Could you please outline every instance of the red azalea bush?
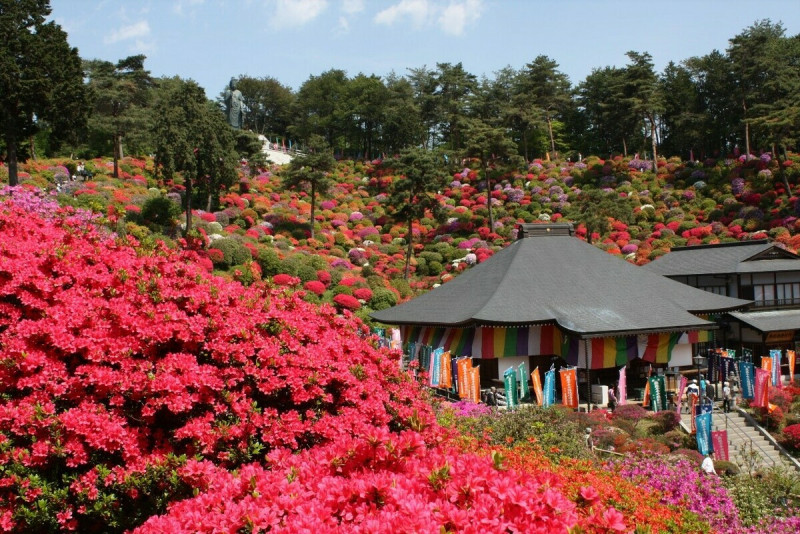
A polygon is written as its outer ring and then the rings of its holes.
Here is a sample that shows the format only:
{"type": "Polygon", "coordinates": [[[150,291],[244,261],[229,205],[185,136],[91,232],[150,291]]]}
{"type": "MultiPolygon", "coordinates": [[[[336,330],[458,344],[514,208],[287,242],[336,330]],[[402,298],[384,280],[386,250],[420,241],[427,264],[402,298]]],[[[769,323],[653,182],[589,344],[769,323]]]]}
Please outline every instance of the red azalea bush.
{"type": "Polygon", "coordinates": [[[354,311],[359,309],[361,306],[360,302],[353,296],[342,293],[334,296],[333,301],[337,306],[354,311]]]}
{"type": "Polygon", "coordinates": [[[420,432],[417,443],[436,442],[434,417],[417,385],[397,368],[396,360],[360,336],[360,323],[338,315],[331,306],[314,307],[295,297],[257,283],[249,288],[210,275],[197,264],[194,252],[175,252],[157,243],[153,254],[142,254],[135,241],[116,240],[82,223],[56,217],[51,223],[11,203],[0,204],[0,390],[3,400],[0,410],[0,529],[24,532],[67,530],[111,532],[131,528],[199,488],[189,479],[176,476],[190,458],[214,463],[220,469],[234,469],[261,460],[267,451],[309,449],[343,437],[363,439],[412,428],[420,432]]]}
{"type": "Polygon", "coordinates": [[[791,448],[796,450],[800,449],[800,424],[793,424],[785,427],[782,431],[783,442],[791,448]]]}

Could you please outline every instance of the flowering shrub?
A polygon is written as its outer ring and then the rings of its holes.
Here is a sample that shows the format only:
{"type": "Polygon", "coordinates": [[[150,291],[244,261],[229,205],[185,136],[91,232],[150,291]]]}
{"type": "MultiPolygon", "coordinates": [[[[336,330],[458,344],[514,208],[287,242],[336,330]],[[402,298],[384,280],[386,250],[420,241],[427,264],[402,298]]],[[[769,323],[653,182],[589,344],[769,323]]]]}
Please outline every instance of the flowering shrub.
{"type": "Polygon", "coordinates": [[[437,434],[432,410],[422,402],[417,386],[398,369],[396,363],[357,334],[361,326],[336,314],[332,306],[314,307],[295,296],[256,283],[249,288],[208,275],[197,263],[194,252],[175,252],[157,243],[153,254],[143,254],[134,241],[116,241],[71,215],[75,210],[54,211],[50,222],[9,200],[0,204],[0,342],[2,362],[0,369],[0,464],[5,474],[0,487],[0,519],[4,528],[36,532],[53,530],[110,531],[130,528],[201,486],[175,476],[190,457],[213,463],[220,469],[234,469],[261,458],[268,451],[307,449],[343,436],[361,438],[414,428],[419,434],[414,443],[434,442],[437,434]]]}
{"type": "Polygon", "coordinates": [[[357,298],[353,296],[342,293],[343,294],[338,294],[333,297],[333,303],[342,308],[347,309],[354,311],[359,309],[361,305],[357,298]]]}

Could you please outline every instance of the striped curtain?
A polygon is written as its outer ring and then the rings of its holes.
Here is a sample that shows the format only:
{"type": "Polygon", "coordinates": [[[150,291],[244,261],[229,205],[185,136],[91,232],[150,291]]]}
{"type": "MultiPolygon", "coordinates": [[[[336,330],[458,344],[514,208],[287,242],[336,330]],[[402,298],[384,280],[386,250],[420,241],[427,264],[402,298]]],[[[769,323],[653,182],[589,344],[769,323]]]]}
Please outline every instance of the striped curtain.
{"type": "Polygon", "coordinates": [[[404,326],[400,328],[403,342],[427,345],[448,351],[454,356],[470,356],[474,358],[489,359],[516,356],[561,354],[562,332],[554,325],[541,325],[543,326],[517,327],[439,328],[419,326],[404,326]]]}

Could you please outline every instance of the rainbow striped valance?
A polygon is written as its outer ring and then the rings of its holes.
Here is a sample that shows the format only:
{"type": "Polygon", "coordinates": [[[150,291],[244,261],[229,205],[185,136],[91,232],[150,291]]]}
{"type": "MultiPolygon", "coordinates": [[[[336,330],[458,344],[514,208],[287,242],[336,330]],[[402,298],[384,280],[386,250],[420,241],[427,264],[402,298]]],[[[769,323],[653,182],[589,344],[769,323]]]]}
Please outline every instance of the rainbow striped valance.
{"type": "Polygon", "coordinates": [[[440,328],[417,326],[400,326],[401,334],[404,345],[410,342],[419,343],[448,351],[455,355],[486,359],[516,356],[561,354],[562,334],[560,329],[553,324],[527,327],[513,327],[440,328]]]}
{"type": "MultiPolygon", "coordinates": [[[[454,357],[463,356],[485,359],[520,356],[557,355],[562,357],[571,365],[583,368],[589,367],[595,369],[618,367],[636,358],[640,358],[652,363],[666,363],[671,359],[673,350],[681,334],[677,333],[595,338],[583,341],[573,336],[564,335],[556,325],[539,325],[524,327],[441,328],[418,326],[401,326],[400,330],[404,348],[413,343],[450,352],[454,357]]],[[[709,331],[693,331],[688,333],[688,342],[693,343],[708,341],[709,331]]]]}

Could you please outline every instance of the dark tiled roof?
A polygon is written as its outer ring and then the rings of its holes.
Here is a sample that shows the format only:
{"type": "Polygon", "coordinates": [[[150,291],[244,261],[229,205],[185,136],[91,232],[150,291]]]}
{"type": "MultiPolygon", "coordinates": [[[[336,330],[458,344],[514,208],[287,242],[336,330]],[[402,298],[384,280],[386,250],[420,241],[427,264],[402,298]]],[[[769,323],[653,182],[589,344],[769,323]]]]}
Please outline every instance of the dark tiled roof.
{"type": "Polygon", "coordinates": [[[370,314],[374,319],[387,324],[454,326],[543,324],[555,322],[564,329],[585,337],[605,335],[675,331],[708,328],[710,324],[692,313],[712,313],[741,308],[751,302],[717,295],[693,288],[636,266],[609,254],[577,238],[566,235],[538,235],[517,240],[486,261],[464,272],[451,281],[408,302],[370,314]]]}
{"type": "Polygon", "coordinates": [[[790,310],[757,311],[751,312],[731,312],[730,315],[762,332],[767,332],[793,330],[800,328],[800,310],[794,309],[790,310]]]}
{"type": "Polygon", "coordinates": [[[800,270],[800,258],[766,241],[740,242],[675,248],[670,252],[644,266],[648,270],[666,276],[706,275],[711,274],[729,274],[794,270],[800,270]],[[757,259],[769,252],[776,259],[757,259]]]}

